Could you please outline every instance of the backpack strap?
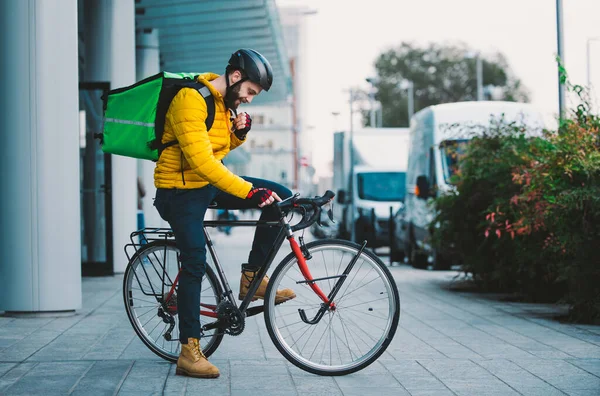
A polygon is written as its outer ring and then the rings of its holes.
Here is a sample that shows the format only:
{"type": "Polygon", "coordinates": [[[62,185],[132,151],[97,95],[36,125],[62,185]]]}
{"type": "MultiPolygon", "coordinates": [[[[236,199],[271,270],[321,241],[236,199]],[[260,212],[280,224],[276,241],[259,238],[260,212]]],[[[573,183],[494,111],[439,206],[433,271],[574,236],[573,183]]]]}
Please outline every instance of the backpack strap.
{"type": "MultiPolygon", "coordinates": [[[[207,107],[207,117],[205,122],[208,132],[212,128],[214,121],[216,109],[215,104],[214,98],[208,87],[201,83],[195,83],[195,87],[204,99],[206,103],[207,107]],[[201,88],[197,88],[197,86],[201,86],[201,88]]],[[[161,152],[166,148],[179,144],[177,140],[174,140],[169,142],[162,144],[159,150],[161,152]]]]}
{"type": "Polygon", "coordinates": [[[199,93],[203,96],[206,102],[207,106],[207,115],[206,122],[207,132],[211,129],[214,122],[215,114],[216,111],[214,98],[211,93],[208,87],[204,86],[202,88],[198,89],[199,93]]]}

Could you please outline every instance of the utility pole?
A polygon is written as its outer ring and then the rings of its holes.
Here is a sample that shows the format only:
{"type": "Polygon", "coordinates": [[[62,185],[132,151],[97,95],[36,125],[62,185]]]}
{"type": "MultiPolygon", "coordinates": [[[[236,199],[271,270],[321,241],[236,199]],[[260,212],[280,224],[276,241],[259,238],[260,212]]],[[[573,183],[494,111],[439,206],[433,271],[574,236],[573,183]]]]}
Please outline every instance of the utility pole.
{"type": "Polygon", "coordinates": [[[476,58],[476,63],[477,85],[477,101],[482,101],[484,100],[483,89],[483,68],[481,56],[479,53],[476,58]]]}

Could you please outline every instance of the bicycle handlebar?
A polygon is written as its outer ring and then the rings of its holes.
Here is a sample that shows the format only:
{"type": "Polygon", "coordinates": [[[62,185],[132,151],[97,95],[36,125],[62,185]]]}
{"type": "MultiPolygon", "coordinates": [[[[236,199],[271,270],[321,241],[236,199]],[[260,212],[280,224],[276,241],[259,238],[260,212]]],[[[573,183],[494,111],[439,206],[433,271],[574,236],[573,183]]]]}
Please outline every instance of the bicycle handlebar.
{"type": "Polygon", "coordinates": [[[284,201],[276,203],[282,214],[291,211],[299,211],[301,207],[303,210],[303,216],[300,222],[290,228],[295,231],[309,227],[317,221],[321,212],[321,207],[328,203],[335,197],[335,193],[329,190],[327,190],[323,196],[311,198],[299,198],[296,196],[284,201]],[[313,213],[308,219],[306,218],[308,213],[305,206],[309,206],[313,213]]]}

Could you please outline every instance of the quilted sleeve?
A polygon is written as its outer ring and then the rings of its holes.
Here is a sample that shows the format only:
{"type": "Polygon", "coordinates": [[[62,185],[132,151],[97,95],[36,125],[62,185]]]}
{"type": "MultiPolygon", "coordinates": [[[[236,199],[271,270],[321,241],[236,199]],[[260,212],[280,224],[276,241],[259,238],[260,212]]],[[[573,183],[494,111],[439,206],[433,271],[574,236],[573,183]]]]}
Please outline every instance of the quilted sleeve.
{"type": "MultiPolygon", "coordinates": [[[[232,150],[238,147],[243,144],[246,140],[246,139],[242,140],[240,139],[232,132],[230,135],[230,149],[232,150]]],[[[246,137],[247,138],[247,134],[246,137]]]]}
{"type": "Polygon", "coordinates": [[[171,103],[168,113],[175,136],[184,155],[192,170],[211,184],[228,193],[241,198],[246,198],[252,184],[233,173],[219,161],[215,159],[205,122],[207,115],[207,109],[205,100],[195,89],[185,88],[180,90],[171,103]]]}

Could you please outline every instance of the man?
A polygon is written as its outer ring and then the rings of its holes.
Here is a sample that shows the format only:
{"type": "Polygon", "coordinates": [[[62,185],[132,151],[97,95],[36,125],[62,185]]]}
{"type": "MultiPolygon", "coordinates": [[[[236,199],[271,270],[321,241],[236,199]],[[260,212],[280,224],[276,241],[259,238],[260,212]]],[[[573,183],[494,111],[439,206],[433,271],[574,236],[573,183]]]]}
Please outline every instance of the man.
{"type": "MultiPolygon", "coordinates": [[[[155,168],[155,183],[157,190],[154,204],[163,219],[169,222],[181,253],[182,270],[180,275],[177,295],[181,351],[177,364],[176,374],[204,378],[217,378],[220,371],[205,358],[199,346],[200,330],[199,316],[201,283],[206,267],[206,253],[203,222],[206,211],[211,202],[216,202],[218,207],[230,209],[262,208],[261,220],[269,221],[278,220],[278,214],[270,204],[292,196],[290,190],[274,182],[248,177],[240,177],[229,171],[221,161],[229,151],[243,144],[251,127],[251,118],[245,113],[241,113],[230,120],[230,114],[235,112],[241,103],[250,103],[262,90],[269,91],[273,78],[272,69],[268,61],[258,52],[250,49],[240,49],[231,56],[225,74],[219,76],[212,73],[201,74],[198,78],[211,92],[215,102],[215,114],[213,126],[208,133],[206,128],[207,108],[206,101],[196,89],[182,88],[170,104],[166,117],[162,143],[178,140],[178,144],[164,149],[155,168]]],[[[278,233],[277,228],[257,227],[247,265],[242,265],[239,299],[243,299],[247,293],[249,284],[266,259],[266,255],[278,233]]],[[[296,296],[291,289],[277,290],[277,302],[288,301],[296,296]]],[[[256,298],[264,298],[268,280],[265,276],[256,294],[256,298]]]]}

